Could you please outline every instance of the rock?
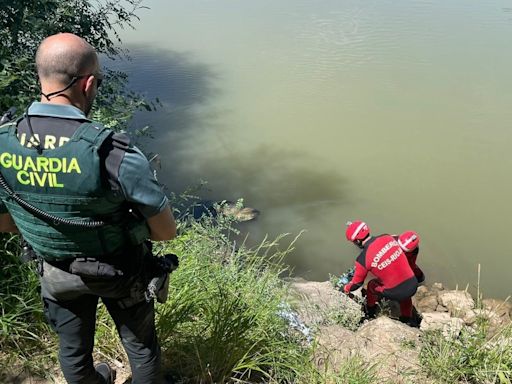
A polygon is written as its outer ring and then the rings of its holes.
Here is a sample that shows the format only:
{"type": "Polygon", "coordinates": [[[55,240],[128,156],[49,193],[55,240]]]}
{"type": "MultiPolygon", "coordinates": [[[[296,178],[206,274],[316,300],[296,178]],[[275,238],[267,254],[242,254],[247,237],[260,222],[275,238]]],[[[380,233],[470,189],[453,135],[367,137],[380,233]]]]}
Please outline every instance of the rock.
{"type": "Polygon", "coordinates": [[[418,365],[419,347],[420,346],[419,339],[420,331],[416,328],[412,328],[398,321],[392,320],[386,317],[380,317],[365,324],[353,336],[361,340],[365,340],[365,344],[362,350],[364,359],[369,362],[381,361],[385,358],[386,362],[380,366],[378,370],[379,382],[386,382],[399,383],[404,379],[400,376],[406,372],[410,372],[416,370],[418,365]]]}
{"type": "Polygon", "coordinates": [[[461,318],[451,317],[448,313],[430,312],[428,313],[423,313],[422,316],[423,318],[420,326],[420,330],[423,331],[441,330],[443,335],[446,337],[456,337],[460,332],[464,324],[464,322],[461,318]]]}
{"type": "Polygon", "coordinates": [[[318,366],[325,366],[326,363],[328,367],[336,367],[345,359],[355,354],[363,343],[359,343],[357,338],[354,337],[354,332],[338,325],[328,325],[324,326],[320,326],[317,333],[318,350],[315,356],[318,366]]]}
{"type": "Polygon", "coordinates": [[[430,294],[417,301],[416,306],[417,310],[421,313],[426,312],[435,312],[438,306],[438,302],[437,295],[435,294],[430,294]]]}
{"type": "Polygon", "coordinates": [[[379,363],[376,372],[379,378],[378,382],[403,383],[425,383],[423,379],[416,381],[411,381],[410,373],[417,370],[419,364],[418,360],[419,348],[419,330],[383,316],[366,323],[356,332],[351,332],[338,326],[320,327],[318,341],[319,346],[316,361],[322,366],[336,370],[345,359],[357,355],[369,364],[379,363]]]}
{"type": "Polygon", "coordinates": [[[413,300],[417,300],[418,301],[431,294],[429,290],[426,286],[419,286],[417,290],[415,295],[413,296],[413,300]]]}
{"type": "Polygon", "coordinates": [[[482,299],[482,304],[485,309],[490,310],[496,313],[502,323],[505,324],[511,321],[512,313],[512,303],[506,301],[494,299],[482,299]]]}
{"type": "Polygon", "coordinates": [[[373,353],[381,351],[384,349],[389,352],[396,353],[402,351],[404,343],[417,343],[419,335],[419,330],[408,326],[400,322],[391,319],[383,316],[366,323],[356,332],[356,336],[367,340],[371,346],[369,353],[369,357],[371,358],[373,353]]]}
{"type": "Polygon", "coordinates": [[[448,312],[448,309],[442,305],[440,304],[436,307],[435,311],[438,312],[448,312]]]}
{"type": "Polygon", "coordinates": [[[437,283],[433,283],[431,287],[431,291],[439,292],[444,290],[444,287],[442,283],[436,282],[437,283]]]}
{"type": "Polygon", "coordinates": [[[300,319],[309,326],[321,324],[325,325],[335,323],[343,325],[351,329],[356,329],[363,315],[360,305],[346,295],[333,288],[331,282],[318,282],[308,281],[301,279],[292,279],[290,285],[291,290],[300,296],[296,309],[299,314],[300,319]]]}
{"type": "Polygon", "coordinates": [[[447,308],[451,315],[457,317],[463,317],[466,312],[475,308],[475,303],[473,299],[469,293],[465,291],[453,290],[447,291],[440,291],[438,294],[438,300],[440,304],[447,308]]]}
{"type": "Polygon", "coordinates": [[[476,323],[480,319],[483,321],[487,321],[491,328],[495,328],[502,324],[499,317],[496,312],[486,309],[474,309],[467,312],[466,313],[463,319],[467,325],[472,325],[476,323]]]}

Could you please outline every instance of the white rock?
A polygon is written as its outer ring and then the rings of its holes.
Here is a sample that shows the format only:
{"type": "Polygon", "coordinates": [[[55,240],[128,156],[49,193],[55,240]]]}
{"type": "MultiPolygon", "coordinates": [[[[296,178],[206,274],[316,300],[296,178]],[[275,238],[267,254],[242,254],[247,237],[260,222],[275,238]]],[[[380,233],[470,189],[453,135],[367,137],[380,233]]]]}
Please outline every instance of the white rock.
{"type": "Polygon", "coordinates": [[[469,293],[465,291],[450,290],[448,291],[443,291],[439,292],[438,297],[439,303],[445,307],[446,307],[452,316],[463,317],[465,313],[475,308],[475,303],[473,299],[469,293]]]}
{"type": "Polygon", "coordinates": [[[456,337],[460,332],[464,324],[464,320],[454,317],[450,317],[449,313],[432,312],[427,313],[423,313],[422,316],[423,318],[420,326],[420,330],[423,331],[441,330],[443,335],[446,337],[456,337]]]}

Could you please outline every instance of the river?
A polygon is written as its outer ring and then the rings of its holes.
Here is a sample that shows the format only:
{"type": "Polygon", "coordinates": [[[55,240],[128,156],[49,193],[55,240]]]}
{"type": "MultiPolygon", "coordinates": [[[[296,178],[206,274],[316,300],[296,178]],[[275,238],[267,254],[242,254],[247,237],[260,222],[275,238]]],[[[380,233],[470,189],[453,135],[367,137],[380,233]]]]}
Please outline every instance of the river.
{"type": "Polygon", "coordinates": [[[351,265],[358,251],[343,238],[346,220],[365,219],[375,234],[416,230],[421,236],[420,266],[426,271],[428,281],[443,281],[447,286],[474,289],[478,283],[485,295],[504,298],[512,292],[509,274],[512,269],[512,243],[508,241],[512,211],[512,157],[509,150],[512,137],[512,1],[381,0],[377,1],[326,0],[234,1],[223,0],[147,1],[134,30],[121,31],[121,37],[133,60],[115,64],[129,74],[132,87],[163,103],[157,112],[138,114],[136,124],[151,124],[155,139],[144,142],[145,148],[161,155],[162,169],[160,177],[170,190],[179,192],[206,179],[210,190],[201,192],[204,198],[234,200],[243,196],[246,205],[262,211],[257,221],[242,226],[254,244],[267,234],[292,233],[288,241],[305,229],[287,260],[297,276],[326,281],[330,273],[339,274],[351,265]],[[481,279],[476,278],[479,263],[481,267],[481,279]]]}

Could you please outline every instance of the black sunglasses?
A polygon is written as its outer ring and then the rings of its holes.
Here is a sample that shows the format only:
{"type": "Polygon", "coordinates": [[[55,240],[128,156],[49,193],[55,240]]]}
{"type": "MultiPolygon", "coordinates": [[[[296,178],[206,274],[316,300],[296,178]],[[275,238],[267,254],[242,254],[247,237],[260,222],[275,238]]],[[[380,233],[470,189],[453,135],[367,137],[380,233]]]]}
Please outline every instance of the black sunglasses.
{"type": "Polygon", "coordinates": [[[104,78],[103,74],[99,72],[97,73],[91,73],[84,75],[82,75],[74,76],[71,81],[68,87],[70,87],[79,80],[90,76],[94,76],[97,82],[97,88],[101,88],[100,87],[104,78]]]}
{"type": "Polygon", "coordinates": [[[83,76],[85,77],[90,76],[94,76],[96,80],[97,88],[101,88],[100,87],[104,78],[103,74],[99,72],[98,73],[94,73],[87,75],[83,76]]]}
{"type": "Polygon", "coordinates": [[[98,89],[99,89],[102,83],[104,77],[102,73],[98,72],[99,73],[91,73],[84,75],[78,75],[73,77],[66,87],[61,90],[47,94],[42,93],[43,96],[48,100],[50,100],[50,97],[53,96],[57,95],[65,91],[70,88],[79,80],[90,76],[94,76],[96,80],[96,84],[98,89]]]}

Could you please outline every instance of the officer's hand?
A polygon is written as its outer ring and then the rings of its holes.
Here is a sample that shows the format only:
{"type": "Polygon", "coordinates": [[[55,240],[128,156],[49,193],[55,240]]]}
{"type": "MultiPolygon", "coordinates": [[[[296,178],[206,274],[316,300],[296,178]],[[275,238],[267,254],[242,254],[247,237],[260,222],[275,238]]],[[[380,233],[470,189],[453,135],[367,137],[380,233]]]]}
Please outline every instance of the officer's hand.
{"type": "Polygon", "coordinates": [[[345,285],[343,289],[345,294],[349,294],[350,293],[350,289],[352,285],[351,283],[347,283],[349,284],[345,285]]]}

